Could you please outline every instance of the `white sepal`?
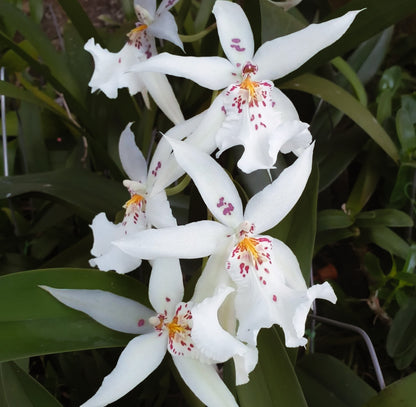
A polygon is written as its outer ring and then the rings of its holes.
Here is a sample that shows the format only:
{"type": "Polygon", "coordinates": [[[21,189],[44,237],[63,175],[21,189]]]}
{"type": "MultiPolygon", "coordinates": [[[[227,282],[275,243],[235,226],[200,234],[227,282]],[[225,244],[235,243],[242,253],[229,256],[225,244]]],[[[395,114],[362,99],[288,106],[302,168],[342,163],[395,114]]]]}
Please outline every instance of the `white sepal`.
{"type": "Polygon", "coordinates": [[[167,340],[167,335],[160,335],[156,332],[147,334],[137,337],[131,340],[121,354],[115,368],[109,375],[105,377],[101,386],[93,397],[80,406],[83,407],[102,407],[119,399],[139,384],[151,373],[157,368],[163,359],[166,352],[167,340]]]}
{"type": "Polygon", "coordinates": [[[47,291],[58,300],[65,305],[88,315],[101,324],[111,329],[122,332],[134,334],[141,334],[153,331],[153,327],[148,323],[148,319],[156,313],[136,301],[106,291],[86,289],[59,289],[41,285],[39,287],[47,291]]]}

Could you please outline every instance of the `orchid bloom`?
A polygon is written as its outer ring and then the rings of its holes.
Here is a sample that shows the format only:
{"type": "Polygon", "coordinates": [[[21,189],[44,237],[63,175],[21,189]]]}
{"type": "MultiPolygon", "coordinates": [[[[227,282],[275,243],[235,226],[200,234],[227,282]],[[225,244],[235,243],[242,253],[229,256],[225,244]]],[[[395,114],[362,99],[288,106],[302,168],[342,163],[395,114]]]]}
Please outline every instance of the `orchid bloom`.
{"type": "MultiPolygon", "coordinates": [[[[141,230],[152,227],[163,227],[176,225],[176,221],[172,214],[164,189],[167,185],[161,181],[163,185],[157,193],[153,193],[152,188],[156,179],[161,178],[160,174],[164,157],[169,155],[170,149],[163,149],[163,145],[155,151],[148,174],[146,161],[143,155],[136,145],[132,131],[129,124],[121,134],[119,142],[119,152],[122,165],[130,179],[123,182],[130,194],[130,198],[124,205],[125,213],[122,223],[114,224],[107,220],[105,213],[100,213],[94,217],[91,227],[94,237],[94,244],[90,253],[96,257],[90,260],[91,267],[97,266],[102,271],[114,270],[120,273],[125,273],[133,270],[141,264],[141,258],[133,257],[122,252],[115,246],[111,244],[111,240],[119,240],[141,230]]],[[[168,176],[162,176],[165,180],[168,176]]],[[[171,182],[170,177],[167,183],[171,182]]]]}
{"type": "Polygon", "coordinates": [[[266,169],[273,168],[278,152],[299,154],[311,143],[311,136],[307,124],[300,121],[296,109],[287,97],[270,82],[282,77],[296,69],[322,49],[333,43],[343,35],[355,18],[357,11],[349,12],[343,16],[320,24],[312,24],[300,31],[266,42],[254,54],[254,42],[249,22],[240,6],[232,2],[216,0],[213,10],[216,18],[219,37],[223,49],[228,59],[217,57],[184,57],[163,53],[141,64],[134,66],[131,70],[161,72],[191,79],[200,85],[213,90],[225,89],[219,96],[221,103],[217,103],[215,107],[218,116],[223,115],[224,123],[216,134],[216,144],[219,149],[217,157],[225,150],[236,145],[243,145],[245,150],[237,165],[247,174],[258,169],[266,169]]]}
{"type": "Polygon", "coordinates": [[[86,313],[103,325],[115,330],[127,333],[142,334],[130,341],[122,352],[115,368],[105,379],[95,395],[80,407],[102,407],[119,399],[147,377],[162,361],[167,350],[171,355],[174,363],[184,381],[201,401],[210,407],[238,407],[234,397],[222,381],[216,371],[215,364],[236,356],[246,359],[248,371],[243,373],[242,382],[249,380],[245,376],[257,364],[257,351],[243,344],[221,328],[217,316],[218,309],[231,291],[231,287],[220,287],[215,295],[199,303],[182,303],[183,289],[181,270],[177,259],[159,259],[154,262],[149,285],[149,299],[155,312],[135,301],[101,290],[58,289],[45,286],[40,286],[67,306],[86,313]]]}
{"type": "Polygon", "coordinates": [[[92,37],[83,48],[93,56],[95,67],[94,72],[89,84],[93,92],[99,89],[110,98],[116,98],[119,88],[127,87],[131,95],[141,92],[147,107],[150,107],[147,91],[150,93],[156,103],[160,108],[173,123],[177,124],[183,121],[183,115],[172,89],[165,75],[157,73],[137,73],[129,71],[132,66],[157,54],[155,38],[165,39],[184,49],[178,34],[177,27],[173,16],[169,11],[179,0],[163,0],[156,11],[156,0],[135,0],[135,9],[138,20],[136,27],[127,34],[128,40],[122,49],[117,53],[112,53],[95,43],[92,37]]]}
{"type": "Polygon", "coordinates": [[[286,346],[293,347],[305,345],[304,331],[306,317],[315,298],[323,298],[335,303],[337,297],[328,283],[307,288],[295,255],[283,242],[261,233],[272,228],[284,218],[298,200],[305,186],[311,170],[313,145],[307,148],[292,165],[284,170],[279,177],[250,199],[243,214],[242,202],[232,181],[221,167],[208,155],[183,142],[170,140],[177,160],[193,180],[208,208],[217,221],[201,221],[182,226],[140,232],[122,241],[112,242],[129,255],[150,259],[161,257],[195,258],[210,255],[214,264],[203,273],[195,291],[196,296],[202,289],[206,294],[207,286],[213,287],[220,282],[228,285],[226,277],[232,280],[236,288],[235,303],[235,314],[239,323],[237,337],[254,346],[260,329],[277,323],[284,329],[286,346]]]}

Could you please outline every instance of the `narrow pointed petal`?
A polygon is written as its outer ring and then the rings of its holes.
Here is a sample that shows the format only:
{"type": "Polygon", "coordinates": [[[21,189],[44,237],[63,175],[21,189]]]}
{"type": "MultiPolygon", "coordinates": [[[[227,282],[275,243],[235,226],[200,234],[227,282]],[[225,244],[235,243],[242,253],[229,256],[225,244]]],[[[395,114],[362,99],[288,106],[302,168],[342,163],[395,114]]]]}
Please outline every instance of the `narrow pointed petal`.
{"type": "Polygon", "coordinates": [[[154,17],[156,13],[156,0],[134,0],[134,5],[146,10],[150,15],[150,16],[154,17]]]}
{"type": "Polygon", "coordinates": [[[159,6],[157,12],[158,14],[164,12],[162,11],[167,11],[169,10],[178,3],[179,0],[162,0],[162,1],[159,6]]]}
{"type": "Polygon", "coordinates": [[[232,181],[228,175],[218,163],[207,154],[184,142],[179,142],[175,140],[169,140],[173,148],[175,156],[179,164],[188,174],[194,182],[206,205],[218,221],[232,228],[236,228],[243,220],[243,212],[241,200],[235,187],[232,181]]]}
{"type": "Polygon", "coordinates": [[[267,186],[261,191],[252,197],[247,204],[244,216],[244,219],[255,224],[255,233],[260,233],[271,228],[280,222],[289,212],[300,198],[310,174],[312,165],[312,159],[314,144],[311,144],[291,166],[285,169],[273,183],[267,186]]]}
{"type": "Polygon", "coordinates": [[[158,229],[152,229],[141,232],[126,239],[113,242],[112,243],[126,253],[139,258],[151,260],[162,257],[173,258],[198,258],[207,256],[215,252],[225,240],[227,235],[230,231],[228,228],[217,222],[209,221],[200,221],[181,226],[158,229]]]}
{"type": "Polygon", "coordinates": [[[149,285],[149,299],[154,309],[159,313],[163,313],[164,309],[168,311],[168,314],[173,313],[175,307],[182,299],[184,291],[182,274],[179,261],[178,259],[157,259],[153,262],[149,285]]]}
{"type": "Polygon", "coordinates": [[[105,271],[114,270],[119,273],[123,274],[133,270],[140,266],[141,262],[140,258],[130,256],[111,244],[111,240],[116,240],[124,238],[126,231],[121,223],[116,225],[107,220],[105,213],[100,213],[94,217],[91,227],[93,232],[94,240],[93,246],[91,250],[91,254],[96,257],[89,261],[90,265],[93,267],[97,266],[100,270],[105,271]]]}
{"type": "Polygon", "coordinates": [[[119,142],[119,153],[121,162],[126,173],[130,179],[145,184],[147,176],[147,164],[145,159],[142,153],[136,144],[134,134],[131,130],[131,122],[126,127],[121,134],[119,142]]]}
{"type": "MultiPolygon", "coordinates": [[[[148,183],[148,189],[151,189],[150,195],[156,194],[163,190],[180,177],[185,172],[177,163],[172,154],[172,147],[166,139],[162,137],[157,146],[149,166],[148,183]]],[[[179,140],[189,136],[200,124],[204,116],[204,112],[170,128],[165,135],[179,140]]]]}
{"type": "Polygon", "coordinates": [[[347,30],[352,23],[356,16],[361,11],[350,11],[343,16],[320,24],[312,24],[301,30],[296,32],[264,43],[257,51],[252,62],[258,66],[258,71],[255,77],[258,80],[266,79],[273,80],[280,78],[297,69],[318,52],[337,41],[347,30]],[[278,64],[272,56],[276,56],[280,62],[278,64]]]}
{"type": "Polygon", "coordinates": [[[131,340],[121,354],[116,366],[112,372],[104,378],[102,385],[94,396],[84,403],[81,407],[102,407],[119,399],[139,384],[151,373],[156,369],[163,359],[166,352],[167,340],[167,335],[160,335],[156,332],[152,333],[137,337],[131,340]]]}
{"type": "Polygon", "coordinates": [[[183,115],[175,95],[169,82],[165,75],[155,72],[142,72],[140,76],[145,84],[148,91],[158,106],[169,119],[175,124],[180,123],[184,121],[183,115]]]}
{"type": "Polygon", "coordinates": [[[122,332],[134,334],[142,334],[152,332],[154,328],[148,323],[148,319],[156,314],[155,312],[135,301],[106,291],[85,289],[59,289],[41,285],[40,287],[47,291],[59,301],[67,306],[87,314],[101,324],[111,329],[122,332]]]}
{"type": "Polygon", "coordinates": [[[238,385],[241,381],[247,382],[249,373],[253,370],[257,362],[257,352],[253,353],[253,349],[244,344],[222,328],[218,320],[218,311],[228,294],[234,291],[231,287],[223,287],[218,288],[214,296],[206,299],[192,308],[193,325],[192,328],[192,339],[202,354],[217,363],[221,363],[226,361],[235,356],[239,356],[243,360],[247,358],[247,363],[242,363],[239,367],[238,385]],[[251,370],[245,370],[244,366],[251,370]]]}
{"type": "Polygon", "coordinates": [[[219,376],[215,368],[215,365],[204,364],[194,359],[184,357],[172,356],[174,363],[182,378],[195,395],[208,407],[239,407],[233,396],[219,376]]]}
{"type": "Polygon", "coordinates": [[[163,228],[172,226],[176,226],[177,222],[172,213],[171,207],[166,195],[165,191],[161,191],[161,192],[148,198],[147,202],[146,215],[149,223],[157,228],[163,228]]]}
{"type": "Polygon", "coordinates": [[[154,21],[148,28],[148,32],[155,37],[169,41],[176,45],[184,51],[182,42],[179,37],[178,32],[178,28],[176,24],[175,20],[172,14],[168,12],[162,12],[154,21]]]}
{"type": "Polygon", "coordinates": [[[84,49],[93,55],[94,62],[94,72],[89,83],[92,93],[99,89],[109,98],[116,98],[118,94],[118,89],[126,87],[129,89],[129,93],[132,95],[145,90],[145,86],[141,78],[141,74],[135,72],[131,72],[131,67],[136,64],[143,55],[137,48],[127,43],[118,53],[112,53],[95,43],[93,37],[85,44],[84,49]]]}
{"type": "Polygon", "coordinates": [[[216,19],[219,38],[224,52],[229,60],[237,67],[243,66],[252,59],[254,52],[254,41],[252,31],[248,20],[241,7],[234,3],[227,1],[221,1],[217,0],[214,5],[213,10],[216,19]]]}
{"type": "Polygon", "coordinates": [[[236,80],[236,76],[233,65],[227,59],[218,57],[187,57],[177,56],[166,53],[162,53],[136,65],[132,66],[131,71],[136,73],[143,72],[159,72],[189,79],[208,89],[217,90],[224,88],[236,80]]]}

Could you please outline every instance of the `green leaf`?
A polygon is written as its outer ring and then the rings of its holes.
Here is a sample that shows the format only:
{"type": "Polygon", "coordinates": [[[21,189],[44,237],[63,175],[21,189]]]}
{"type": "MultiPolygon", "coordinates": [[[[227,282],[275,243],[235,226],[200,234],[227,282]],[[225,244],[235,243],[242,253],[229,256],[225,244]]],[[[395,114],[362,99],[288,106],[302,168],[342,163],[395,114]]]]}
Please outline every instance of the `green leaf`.
{"type": "Polygon", "coordinates": [[[44,131],[43,126],[40,109],[38,107],[31,105],[26,102],[22,102],[18,112],[20,120],[20,126],[18,138],[20,150],[23,160],[26,172],[38,172],[47,171],[50,169],[48,152],[46,148],[45,141],[43,135],[44,131]]]}
{"type": "Polygon", "coordinates": [[[340,361],[329,355],[315,353],[303,357],[296,367],[296,371],[307,401],[309,407],[360,407],[371,398],[376,395],[376,391],[361,379],[349,368],[340,361]]]}
{"type": "Polygon", "coordinates": [[[310,71],[339,55],[343,55],[348,51],[355,48],[364,41],[408,16],[416,12],[416,3],[412,0],[398,0],[394,1],[388,0],[350,0],[342,7],[337,8],[336,11],[325,17],[328,20],[340,16],[351,10],[356,10],[365,9],[360,13],[344,35],[334,44],[326,48],[313,57],[299,69],[291,74],[290,77],[298,76],[299,74],[310,71]]]}
{"type": "Polygon", "coordinates": [[[287,406],[294,407],[307,407],[305,399],[295,373],[291,362],[277,332],[275,327],[268,329],[262,329],[258,337],[259,361],[255,369],[250,375],[250,380],[247,384],[236,387],[240,407],[246,407],[260,406],[275,407],[287,406]]]}
{"type": "Polygon", "coordinates": [[[409,227],[413,226],[413,220],[409,215],[404,212],[400,211],[396,209],[378,209],[378,210],[363,212],[359,213],[356,218],[356,225],[359,227],[383,226],[396,227],[409,227]]]}
{"type": "Polygon", "coordinates": [[[346,203],[347,212],[352,216],[356,216],[362,209],[371,197],[375,190],[379,179],[383,163],[382,161],[383,157],[380,150],[375,146],[372,147],[362,168],[346,203]]]}
{"type": "Polygon", "coordinates": [[[324,210],[318,213],[317,228],[317,233],[324,230],[328,230],[346,228],[352,225],[353,221],[346,213],[341,210],[332,209],[324,210]]]}
{"type": "Polygon", "coordinates": [[[125,345],[132,336],[109,329],[101,325],[85,314],[66,307],[46,292],[37,285],[47,285],[58,288],[99,289],[110,291],[148,305],[146,288],[138,281],[129,277],[111,272],[87,269],[68,269],[62,268],[30,271],[11,274],[0,277],[0,329],[2,333],[0,337],[0,361],[8,361],[30,356],[69,351],[119,346],[125,345]]]}
{"type": "MultiPolygon", "coordinates": [[[[40,26],[7,1],[2,1],[0,4],[0,16],[7,19],[14,27],[18,27],[19,31],[33,46],[37,51],[43,62],[48,68],[55,79],[59,82],[63,89],[67,89],[76,99],[79,99],[79,89],[72,76],[68,68],[65,55],[58,53],[50,41],[42,31],[40,26]]],[[[25,59],[31,64],[39,66],[33,58],[26,59],[27,54],[21,52],[20,47],[4,34],[0,33],[1,37],[8,42],[15,52],[25,59]]],[[[45,67],[42,68],[45,72],[45,67]]]]}
{"type": "Polygon", "coordinates": [[[368,402],[364,407],[391,407],[395,406],[399,407],[414,407],[415,403],[416,395],[416,373],[412,373],[412,374],[400,380],[399,380],[388,386],[377,395],[368,402]]]}
{"type": "Polygon", "coordinates": [[[38,383],[35,379],[25,372],[14,362],[5,362],[0,365],[0,405],[6,407],[40,407],[61,407],[61,404],[38,383]]]}
{"type": "Polygon", "coordinates": [[[403,107],[398,110],[396,117],[396,128],[399,140],[402,148],[402,152],[406,154],[413,152],[416,148],[416,133],[414,125],[412,122],[410,113],[403,107]]]}
{"type": "Polygon", "coordinates": [[[394,255],[401,257],[402,259],[406,259],[408,255],[410,249],[408,244],[403,239],[390,229],[384,226],[373,226],[375,227],[361,229],[361,234],[363,238],[379,246],[394,255]]]}
{"type": "Polygon", "coordinates": [[[397,313],[394,319],[389,332],[387,336],[386,347],[388,353],[394,360],[395,364],[398,369],[403,369],[409,366],[416,357],[416,299],[413,298],[408,301],[397,313]]]}
{"type": "Polygon", "coordinates": [[[108,215],[113,215],[119,210],[128,198],[126,191],[122,184],[105,178],[85,170],[74,168],[69,168],[50,172],[21,175],[0,178],[0,199],[9,198],[29,193],[40,193],[57,199],[73,207],[84,217],[89,220],[96,214],[104,210],[108,215]]]}
{"type": "Polygon", "coordinates": [[[312,74],[305,74],[281,85],[282,89],[291,89],[303,91],[314,95],[326,101],[347,115],[371,137],[394,161],[398,160],[399,156],[397,148],[381,125],[377,121],[368,109],[366,108],[348,92],[332,82],[312,74]]]}
{"type": "Polygon", "coordinates": [[[85,12],[79,1],[71,0],[57,0],[66,13],[68,17],[72,22],[84,42],[93,37],[100,42],[100,37],[97,32],[95,28],[92,24],[88,16],[85,12]]]}
{"type": "Polygon", "coordinates": [[[261,24],[261,33],[262,43],[294,32],[303,28],[308,24],[302,22],[292,15],[283,10],[284,9],[268,0],[260,0],[261,24]]]}

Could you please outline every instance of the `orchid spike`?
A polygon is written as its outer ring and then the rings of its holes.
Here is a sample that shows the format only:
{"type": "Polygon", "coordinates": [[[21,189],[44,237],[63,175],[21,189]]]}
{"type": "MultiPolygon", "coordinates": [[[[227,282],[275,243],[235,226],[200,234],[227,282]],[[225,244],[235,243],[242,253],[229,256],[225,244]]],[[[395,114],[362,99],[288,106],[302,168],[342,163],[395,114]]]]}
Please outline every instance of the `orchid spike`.
{"type": "Polygon", "coordinates": [[[307,288],[295,255],[283,242],[262,233],[278,224],[289,212],[301,196],[311,171],[313,146],[309,146],[294,163],[283,171],[278,178],[250,199],[244,211],[240,197],[232,181],[221,167],[208,155],[183,142],[170,140],[177,160],[193,180],[208,208],[217,221],[202,221],[176,227],[144,231],[114,244],[129,255],[147,258],[169,257],[192,258],[212,255],[216,262],[215,267],[207,267],[195,289],[195,296],[210,295],[206,287],[210,286],[212,291],[219,279],[227,284],[227,278],[232,280],[236,288],[235,303],[235,313],[239,323],[237,337],[254,347],[259,329],[277,323],[284,329],[286,346],[293,347],[305,345],[304,333],[306,317],[314,299],[321,298],[336,302],[336,296],[328,283],[307,288]]]}
{"type": "Polygon", "coordinates": [[[266,42],[254,54],[254,42],[250,25],[241,7],[233,2],[216,0],[213,10],[217,21],[218,33],[222,47],[228,59],[217,57],[184,57],[163,53],[143,63],[133,67],[131,71],[140,72],[151,71],[165,73],[190,79],[202,86],[215,90],[226,88],[220,95],[220,108],[214,107],[218,116],[223,115],[223,123],[215,137],[216,144],[219,150],[217,156],[232,146],[244,145],[244,152],[238,163],[238,167],[246,173],[259,169],[268,169],[273,168],[278,152],[299,154],[311,143],[311,135],[307,124],[300,121],[296,110],[291,102],[271,81],[282,77],[296,69],[322,49],[332,44],[344,34],[359,11],[351,11],[341,17],[319,24],[312,24],[300,31],[266,42]]]}
{"type": "Polygon", "coordinates": [[[159,259],[154,262],[149,285],[149,298],[155,312],[132,300],[102,290],[86,290],[60,289],[44,286],[40,286],[67,306],[86,313],[103,325],[122,332],[141,334],[130,341],[121,354],[115,369],[107,376],[94,396],[84,403],[81,407],[102,407],[119,399],[147,377],[162,361],[167,351],[171,354],[173,361],[184,381],[201,401],[209,406],[238,407],[233,396],[222,381],[216,371],[215,364],[236,356],[247,360],[247,365],[252,370],[257,362],[257,351],[243,344],[221,328],[217,316],[218,309],[232,289],[228,287],[220,287],[215,295],[199,303],[182,303],[183,289],[181,270],[177,259],[159,259]]]}
{"type": "Polygon", "coordinates": [[[112,53],[95,43],[93,38],[88,40],[84,47],[93,57],[95,65],[95,69],[89,84],[93,92],[100,90],[110,98],[117,98],[118,89],[126,87],[131,95],[141,92],[146,105],[149,109],[150,104],[147,94],[149,92],[158,106],[175,125],[184,120],[181,110],[171,87],[165,75],[156,72],[140,74],[131,71],[131,67],[139,61],[144,61],[157,54],[155,38],[165,39],[172,42],[183,50],[183,45],[178,35],[177,28],[173,15],[169,11],[179,0],[163,1],[156,11],[156,0],[135,0],[135,9],[138,20],[136,27],[127,34],[128,40],[122,49],[117,53],[112,53]]]}

